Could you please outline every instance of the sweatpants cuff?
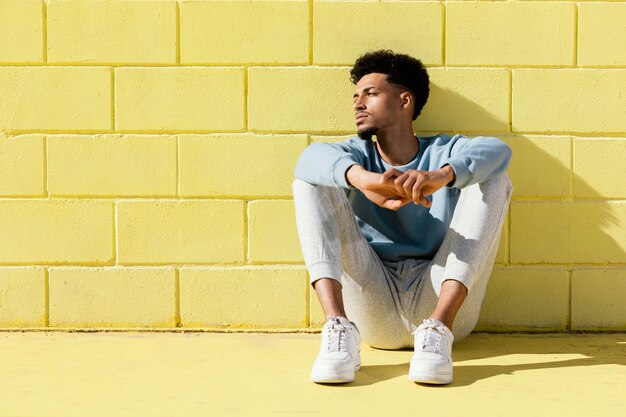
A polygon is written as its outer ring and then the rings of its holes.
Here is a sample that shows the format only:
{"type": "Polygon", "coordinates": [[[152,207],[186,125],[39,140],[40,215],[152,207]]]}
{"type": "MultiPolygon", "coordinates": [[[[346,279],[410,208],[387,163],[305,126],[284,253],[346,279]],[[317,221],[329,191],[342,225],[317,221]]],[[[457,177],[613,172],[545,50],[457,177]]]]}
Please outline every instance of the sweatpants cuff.
{"type": "MultiPolygon", "coordinates": [[[[471,271],[471,267],[468,265],[453,265],[449,266],[446,266],[443,274],[441,278],[440,284],[443,284],[444,281],[450,279],[455,280],[460,282],[467,288],[468,292],[470,292],[474,282],[475,274],[471,271]]],[[[439,296],[441,288],[439,284],[439,288],[435,288],[438,297],[439,296]]]]}
{"type": "Polygon", "coordinates": [[[317,280],[321,278],[329,278],[334,279],[341,283],[342,270],[342,266],[331,262],[325,261],[320,261],[308,266],[308,268],[310,279],[310,284],[312,284],[317,280]]]}

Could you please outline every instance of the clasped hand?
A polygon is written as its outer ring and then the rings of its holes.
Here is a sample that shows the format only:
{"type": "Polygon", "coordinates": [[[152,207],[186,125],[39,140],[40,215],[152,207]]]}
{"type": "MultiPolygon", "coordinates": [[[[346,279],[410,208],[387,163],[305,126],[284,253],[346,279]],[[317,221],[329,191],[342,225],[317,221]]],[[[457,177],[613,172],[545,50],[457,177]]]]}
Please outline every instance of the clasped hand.
{"type": "Polygon", "coordinates": [[[397,210],[410,202],[430,208],[433,203],[427,197],[454,180],[454,172],[450,166],[446,165],[438,170],[432,171],[409,170],[402,172],[392,168],[381,174],[373,173],[365,170],[361,167],[357,168],[358,175],[355,187],[361,190],[368,199],[381,207],[393,210],[397,210]]]}

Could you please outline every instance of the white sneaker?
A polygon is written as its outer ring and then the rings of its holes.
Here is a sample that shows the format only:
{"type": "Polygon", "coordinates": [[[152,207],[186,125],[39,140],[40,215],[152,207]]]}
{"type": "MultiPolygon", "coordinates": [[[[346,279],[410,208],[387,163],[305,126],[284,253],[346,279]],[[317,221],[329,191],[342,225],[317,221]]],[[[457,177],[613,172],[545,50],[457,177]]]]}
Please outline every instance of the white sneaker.
{"type": "Polygon", "coordinates": [[[439,384],[448,384],[452,382],[453,376],[453,365],[451,354],[453,335],[449,328],[440,321],[435,319],[425,319],[413,334],[415,336],[414,341],[414,354],[410,363],[409,376],[409,380],[422,383],[439,384]]]}
{"type": "Polygon", "coordinates": [[[354,381],[355,376],[355,372],[360,369],[360,334],[355,324],[344,317],[333,317],[329,316],[323,328],[322,333],[321,349],[314,363],[311,374],[311,381],[319,383],[341,383],[354,381]]]}

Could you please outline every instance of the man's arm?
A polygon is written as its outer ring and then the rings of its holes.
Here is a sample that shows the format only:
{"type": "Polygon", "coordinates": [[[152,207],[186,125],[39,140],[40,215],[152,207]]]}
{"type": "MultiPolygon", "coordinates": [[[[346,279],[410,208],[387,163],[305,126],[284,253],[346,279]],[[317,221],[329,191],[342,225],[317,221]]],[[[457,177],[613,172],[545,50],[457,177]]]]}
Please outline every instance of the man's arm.
{"type": "Polygon", "coordinates": [[[357,140],[348,140],[343,142],[327,143],[323,142],[315,143],[306,148],[300,156],[296,165],[295,177],[311,184],[322,185],[352,189],[358,188],[369,200],[382,207],[394,210],[398,209],[409,202],[410,200],[398,194],[392,182],[381,182],[382,174],[367,171],[364,167],[366,159],[365,154],[366,150],[361,146],[357,140]]]}
{"type": "Polygon", "coordinates": [[[358,189],[371,201],[381,207],[393,210],[397,210],[412,200],[398,192],[393,182],[384,180],[383,175],[368,171],[360,165],[353,165],[347,170],[346,175],[348,180],[354,187],[358,189]]]}
{"type": "Polygon", "coordinates": [[[304,150],[298,159],[294,173],[295,177],[309,183],[319,185],[331,186],[339,188],[355,188],[346,180],[346,171],[354,164],[360,165],[364,164],[364,152],[354,143],[349,140],[342,142],[329,143],[323,142],[313,143],[304,150]]]}
{"type": "Polygon", "coordinates": [[[447,186],[451,187],[462,188],[472,184],[480,183],[507,170],[512,156],[512,150],[505,142],[493,137],[481,137],[469,138],[458,134],[451,142],[451,146],[449,152],[449,156],[445,163],[450,165],[454,171],[455,175],[455,181],[447,186]]]}
{"type": "Polygon", "coordinates": [[[415,203],[430,207],[432,203],[425,197],[444,187],[452,187],[463,188],[469,185],[482,182],[498,174],[506,171],[510,162],[512,152],[509,146],[501,140],[491,137],[479,137],[473,138],[457,135],[441,148],[447,153],[446,158],[440,158],[444,161],[439,169],[431,171],[408,170],[403,173],[395,169],[391,169],[384,173],[381,181],[393,181],[399,195],[407,197],[415,203]]]}

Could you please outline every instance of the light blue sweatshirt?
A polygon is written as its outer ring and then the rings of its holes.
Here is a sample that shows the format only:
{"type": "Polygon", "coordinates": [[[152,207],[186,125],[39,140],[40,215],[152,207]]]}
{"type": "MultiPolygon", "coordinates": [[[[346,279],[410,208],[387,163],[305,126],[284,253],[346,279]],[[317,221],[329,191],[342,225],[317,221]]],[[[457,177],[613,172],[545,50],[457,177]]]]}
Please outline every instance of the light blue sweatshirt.
{"type": "Polygon", "coordinates": [[[452,136],[445,134],[439,134],[434,136],[417,138],[419,145],[418,154],[414,160],[403,166],[393,166],[383,161],[374,143],[354,136],[345,141],[330,143],[320,142],[312,144],[303,151],[298,160],[295,170],[295,177],[309,183],[344,188],[355,214],[358,225],[368,241],[380,258],[393,261],[411,257],[425,259],[433,259],[448,230],[461,189],[469,185],[482,182],[507,170],[512,154],[510,147],[499,139],[491,137],[480,137],[470,138],[459,134],[452,136]],[[380,207],[366,198],[362,192],[348,184],[345,174],[348,168],[356,163],[369,171],[381,174],[391,167],[404,172],[409,169],[434,171],[449,163],[455,173],[455,182],[442,188],[428,197],[433,205],[429,208],[411,202],[396,211],[380,207]]]}

